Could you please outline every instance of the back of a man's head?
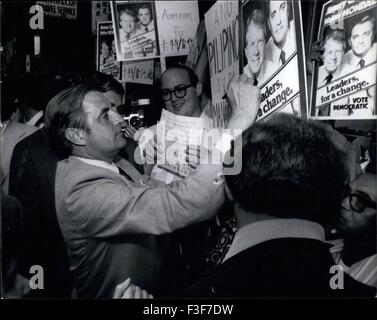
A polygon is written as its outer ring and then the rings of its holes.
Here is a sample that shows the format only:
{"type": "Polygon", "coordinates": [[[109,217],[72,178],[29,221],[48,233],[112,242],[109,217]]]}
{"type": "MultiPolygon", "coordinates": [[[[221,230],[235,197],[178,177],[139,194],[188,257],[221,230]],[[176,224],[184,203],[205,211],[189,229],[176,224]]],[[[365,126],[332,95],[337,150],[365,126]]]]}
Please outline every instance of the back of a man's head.
{"type": "Polygon", "coordinates": [[[255,214],[266,214],[278,218],[292,218],[310,220],[324,225],[333,219],[341,205],[342,192],[346,177],[343,156],[329,139],[325,131],[320,125],[302,120],[287,114],[277,114],[264,123],[257,123],[244,132],[242,136],[242,169],[240,174],[226,177],[227,184],[236,202],[247,212],[255,214]]]}

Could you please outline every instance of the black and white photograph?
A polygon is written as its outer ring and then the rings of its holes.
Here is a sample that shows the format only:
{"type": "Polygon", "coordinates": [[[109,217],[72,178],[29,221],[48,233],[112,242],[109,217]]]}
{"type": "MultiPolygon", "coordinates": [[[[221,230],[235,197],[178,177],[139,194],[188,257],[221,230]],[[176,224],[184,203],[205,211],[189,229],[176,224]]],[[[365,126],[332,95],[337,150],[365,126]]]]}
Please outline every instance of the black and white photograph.
{"type": "Polygon", "coordinates": [[[113,25],[111,21],[105,22],[98,22],[97,31],[97,70],[104,73],[109,74],[120,81],[121,79],[121,62],[117,61],[115,40],[114,35],[113,29],[113,25]]]}
{"type": "Polygon", "coordinates": [[[302,21],[300,13],[300,1],[260,1],[250,0],[243,2],[242,11],[243,22],[241,32],[243,60],[242,73],[253,78],[254,83],[261,91],[261,108],[258,114],[258,120],[264,119],[277,111],[288,113],[305,118],[307,113],[307,105],[305,67],[305,54],[303,46],[303,38],[301,32],[296,33],[296,29],[300,31],[302,27],[302,21]]]}
{"type": "Polygon", "coordinates": [[[316,82],[313,81],[311,116],[318,119],[377,119],[376,102],[377,46],[376,33],[377,3],[365,1],[358,3],[345,3],[329,2],[324,6],[321,18],[320,33],[318,39],[322,56],[316,67],[316,82]],[[333,9],[339,7],[341,14],[335,15],[333,9]]]}
{"type": "Polygon", "coordinates": [[[368,314],[361,304],[377,301],[377,162],[376,79],[377,75],[376,0],[320,0],[181,0],[84,1],[0,1],[0,139],[1,223],[0,256],[1,305],[10,305],[12,318],[22,309],[37,317],[46,305],[59,301],[54,313],[71,312],[65,305],[72,304],[96,312],[97,305],[107,318],[118,306],[124,319],[248,319],[259,314],[255,306],[261,305],[262,316],[275,309],[282,318],[287,303],[289,316],[320,310],[325,319],[338,320],[343,303],[361,314],[368,314]],[[337,315],[328,317],[318,306],[325,302],[337,315]],[[303,313],[296,307],[304,302],[309,304],[303,313]],[[35,303],[38,309],[35,313],[30,309],[35,303]]]}
{"type": "Polygon", "coordinates": [[[153,1],[144,2],[136,1],[111,1],[111,7],[115,35],[118,61],[123,61],[139,59],[153,58],[159,55],[158,49],[157,34],[154,5],[153,1]]]}

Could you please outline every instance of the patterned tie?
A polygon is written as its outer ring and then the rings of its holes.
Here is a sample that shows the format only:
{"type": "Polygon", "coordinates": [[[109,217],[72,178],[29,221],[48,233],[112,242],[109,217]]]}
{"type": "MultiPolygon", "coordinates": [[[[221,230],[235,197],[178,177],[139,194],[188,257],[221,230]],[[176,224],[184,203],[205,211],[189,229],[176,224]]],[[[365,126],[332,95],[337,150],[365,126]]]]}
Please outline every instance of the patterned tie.
{"type": "Polygon", "coordinates": [[[120,174],[126,178],[127,179],[133,182],[135,181],[121,168],[117,166],[118,170],[119,170],[119,174],[120,174]]]}
{"type": "Polygon", "coordinates": [[[328,74],[328,76],[324,79],[326,80],[326,84],[328,84],[332,81],[333,77],[333,75],[332,74],[328,74]]]}
{"type": "Polygon", "coordinates": [[[362,58],[359,62],[360,68],[364,68],[365,64],[365,60],[363,59],[362,58]]]}
{"type": "Polygon", "coordinates": [[[285,57],[285,53],[282,49],[280,56],[280,60],[282,61],[282,64],[284,64],[286,60],[285,57]]]}

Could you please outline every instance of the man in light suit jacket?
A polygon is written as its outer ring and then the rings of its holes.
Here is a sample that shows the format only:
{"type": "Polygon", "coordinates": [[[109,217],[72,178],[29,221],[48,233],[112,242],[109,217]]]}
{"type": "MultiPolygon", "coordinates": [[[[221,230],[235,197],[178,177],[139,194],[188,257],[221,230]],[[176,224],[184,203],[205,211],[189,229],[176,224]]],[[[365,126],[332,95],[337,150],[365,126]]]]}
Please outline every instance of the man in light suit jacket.
{"type": "MultiPolygon", "coordinates": [[[[112,105],[98,87],[88,84],[81,84],[58,94],[49,102],[46,112],[46,124],[51,140],[55,146],[68,155],[68,159],[58,162],[55,185],[55,197],[58,220],[67,246],[78,297],[111,297],[116,285],[130,276],[136,284],[144,287],[153,293],[158,279],[158,269],[159,255],[152,235],[163,234],[212,217],[224,201],[224,194],[221,163],[197,167],[196,173],[184,180],[165,186],[143,177],[130,165],[124,166],[116,161],[116,156],[126,143],[122,130],[123,120],[117,112],[116,105],[112,105]]],[[[245,129],[254,121],[259,105],[259,91],[251,86],[252,79],[243,76],[230,85],[229,98],[233,106],[234,113],[229,122],[229,128],[245,129]]]]}
{"type": "Polygon", "coordinates": [[[231,246],[221,266],[210,275],[188,289],[184,295],[191,297],[327,297],[354,296],[375,296],[376,290],[352,279],[337,268],[330,254],[328,245],[324,242],[325,238],[324,226],[335,217],[342,200],[342,190],[347,176],[339,151],[328,137],[326,131],[316,124],[307,122],[286,114],[277,114],[267,122],[254,125],[242,134],[242,169],[239,175],[227,176],[226,179],[229,195],[234,201],[234,208],[239,228],[231,246]]]}

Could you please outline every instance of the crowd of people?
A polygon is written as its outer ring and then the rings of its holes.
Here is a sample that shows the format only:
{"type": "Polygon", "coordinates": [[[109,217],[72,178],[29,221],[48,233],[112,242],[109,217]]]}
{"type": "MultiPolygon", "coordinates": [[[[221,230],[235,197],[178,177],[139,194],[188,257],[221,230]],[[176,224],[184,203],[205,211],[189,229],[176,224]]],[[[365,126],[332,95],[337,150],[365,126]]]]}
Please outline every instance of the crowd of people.
{"type": "MultiPolygon", "coordinates": [[[[15,111],[1,126],[1,165],[3,237],[4,297],[41,298],[267,297],[375,297],[377,285],[376,218],[377,189],[375,147],[375,136],[367,147],[370,156],[368,165],[360,165],[361,147],[358,139],[351,143],[331,126],[319,122],[303,120],[293,115],[276,113],[266,121],[255,123],[260,103],[260,87],[280,68],[286,64],[296,51],[296,33],[290,1],[271,1],[259,7],[252,7],[245,20],[244,54],[247,62],[241,76],[234,76],[228,86],[227,98],[233,112],[225,129],[210,144],[204,138],[200,146],[188,147],[186,156],[193,173],[186,177],[177,175],[157,163],[159,148],[157,126],[139,130],[127,125],[121,113],[125,94],[123,86],[109,75],[98,73],[68,79],[57,77],[44,79],[31,75],[17,81],[14,99],[8,103],[15,111]],[[36,285],[34,271],[36,266],[42,268],[43,274],[36,285]],[[153,137],[146,141],[147,132],[153,137]]],[[[318,75],[318,85],[326,85],[352,71],[365,68],[376,56],[374,17],[366,16],[351,22],[348,29],[326,29],[316,58],[322,62],[318,75]]],[[[203,86],[193,69],[183,65],[172,65],[162,74],[159,89],[164,108],[176,116],[201,119],[205,130],[214,129],[210,100],[202,94],[203,86]]],[[[131,4],[119,7],[119,41],[122,52],[131,52],[130,40],[144,34],[155,31],[151,6],[131,4]]],[[[100,64],[116,60],[115,44],[104,41],[101,45],[100,64]]],[[[336,115],[328,103],[318,110],[318,115],[336,115]]],[[[367,89],[368,96],[375,97],[372,87],[367,89]]]]}
{"type": "MultiPolygon", "coordinates": [[[[46,81],[47,94],[41,95],[34,78],[26,79],[30,85],[29,90],[21,90],[17,102],[17,111],[2,127],[1,139],[2,203],[4,233],[3,252],[5,297],[59,298],[242,297],[375,297],[377,284],[376,249],[376,187],[375,157],[364,169],[360,166],[358,146],[352,144],[330,126],[300,119],[289,114],[276,114],[266,122],[254,124],[259,106],[259,92],[252,74],[233,77],[228,87],[227,97],[233,111],[227,127],[230,131],[237,129],[243,133],[235,137],[224,131],[213,145],[187,150],[187,156],[194,172],[186,178],[177,177],[155,164],[136,168],[132,164],[135,160],[122,157],[122,150],[137,142],[137,131],[127,126],[118,111],[123,102],[124,88],[114,79],[106,74],[97,73],[68,82],[57,78],[46,81]],[[44,272],[42,288],[30,286],[33,266],[41,266],[44,272]],[[225,175],[228,167],[240,160],[240,171],[225,175]],[[221,163],[209,159],[226,159],[231,154],[235,161],[221,163]],[[332,266],[340,266],[340,274],[334,274],[332,266]],[[201,153],[202,148],[210,148],[209,152],[201,153]]],[[[180,64],[166,69],[161,78],[161,97],[167,111],[180,116],[202,118],[209,130],[213,125],[201,105],[202,86],[193,70],[180,64]]],[[[152,138],[146,146],[154,159],[159,151],[152,138]]]]}

